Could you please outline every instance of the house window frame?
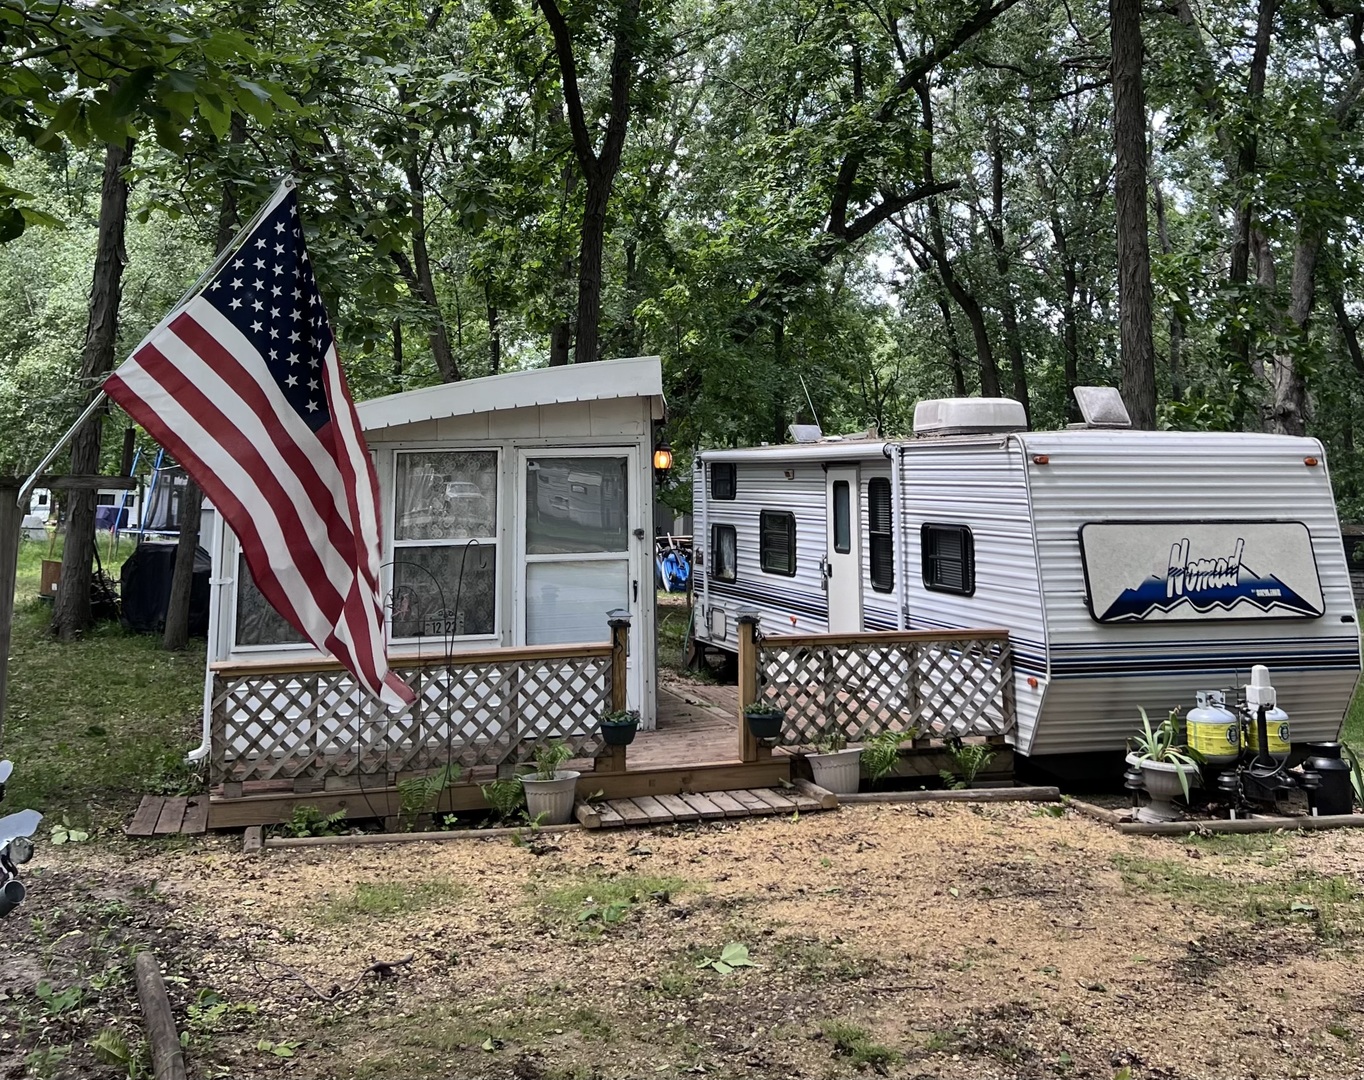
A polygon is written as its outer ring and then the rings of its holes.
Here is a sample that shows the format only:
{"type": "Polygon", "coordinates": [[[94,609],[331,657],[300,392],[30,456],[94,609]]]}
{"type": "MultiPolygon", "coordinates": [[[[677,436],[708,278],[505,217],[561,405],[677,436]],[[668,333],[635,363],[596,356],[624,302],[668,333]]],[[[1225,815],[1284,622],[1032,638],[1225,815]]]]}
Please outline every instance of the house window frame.
{"type": "Polygon", "coordinates": [[[384,470],[390,481],[389,489],[382,501],[386,508],[385,574],[383,584],[385,591],[385,620],[390,647],[418,645],[436,638],[454,643],[501,640],[505,615],[502,582],[504,571],[503,565],[502,516],[506,498],[503,448],[498,445],[460,445],[421,444],[396,446],[389,453],[388,468],[384,470]],[[493,554],[493,589],[494,611],[493,626],[491,632],[475,634],[458,634],[450,633],[397,636],[394,631],[391,597],[396,588],[397,564],[404,550],[443,547],[468,547],[473,539],[478,542],[465,553],[466,561],[480,549],[491,549],[493,554]],[[415,454],[492,454],[496,504],[492,516],[493,534],[488,536],[439,539],[398,539],[398,474],[402,457],[415,454]]]}
{"type": "Polygon", "coordinates": [[[786,577],[794,577],[797,569],[797,545],[795,516],[792,512],[761,509],[759,516],[759,544],[760,568],[764,573],[786,577]],[[769,530],[774,530],[780,527],[785,534],[789,547],[789,569],[773,569],[768,564],[768,542],[769,530]],[[780,526],[768,523],[775,518],[783,522],[780,526]]]}
{"type": "Polygon", "coordinates": [[[920,535],[922,575],[924,587],[930,591],[970,597],[976,592],[974,537],[969,526],[953,523],[926,522],[921,526],[920,535]],[[936,568],[941,559],[930,552],[930,536],[934,530],[945,532],[957,532],[962,538],[961,574],[963,583],[961,587],[944,584],[937,579],[936,568]]]}
{"type": "Polygon", "coordinates": [[[895,565],[894,554],[895,526],[891,485],[887,477],[873,477],[868,480],[867,499],[868,568],[868,579],[874,592],[891,593],[895,587],[895,565]],[[889,527],[882,532],[875,528],[874,504],[877,500],[875,492],[884,485],[885,513],[889,527]],[[889,578],[883,583],[878,582],[876,575],[878,541],[888,547],[888,558],[885,564],[889,569],[889,578]]]}
{"type": "Polygon", "coordinates": [[[737,528],[731,524],[714,523],[711,527],[711,577],[714,581],[727,584],[737,581],[737,528]],[[722,530],[728,532],[732,540],[733,560],[727,568],[723,568],[720,556],[721,549],[720,536],[722,530]],[[722,569],[727,569],[729,576],[724,576],[722,569]]]}

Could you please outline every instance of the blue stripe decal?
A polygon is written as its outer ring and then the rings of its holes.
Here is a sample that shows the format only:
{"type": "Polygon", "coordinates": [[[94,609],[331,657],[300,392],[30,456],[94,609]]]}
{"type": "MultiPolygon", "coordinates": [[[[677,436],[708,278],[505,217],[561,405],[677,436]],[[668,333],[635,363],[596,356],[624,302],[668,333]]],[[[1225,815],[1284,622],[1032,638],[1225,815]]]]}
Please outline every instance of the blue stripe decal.
{"type": "Polygon", "coordinates": [[[811,602],[807,596],[791,591],[755,586],[744,583],[721,583],[712,581],[709,586],[712,594],[734,600],[761,604],[782,609],[789,609],[804,614],[827,619],[827,605],[821,596],[818,603],[811,602]]]}

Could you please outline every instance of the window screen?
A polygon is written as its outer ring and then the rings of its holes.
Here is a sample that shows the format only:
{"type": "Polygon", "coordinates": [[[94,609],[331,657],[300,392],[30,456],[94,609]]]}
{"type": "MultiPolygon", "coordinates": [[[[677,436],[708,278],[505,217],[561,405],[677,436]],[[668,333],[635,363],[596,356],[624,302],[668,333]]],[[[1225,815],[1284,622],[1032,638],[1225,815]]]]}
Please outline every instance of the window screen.
{"type": "Polygon", "coordinates": [[[840,480],[833,483],[833,518],[835,551],[839,554],[848,554],[851,550],[850,527],[850,487],[848,482],[840,480]]]}
{"type": "Polygon", "coordinates": [[[868,485],[868,528],[870,551],[870,580],[875,591],[890,592],[894,586],[894,560],[891,493],[890,481],[885,478],[872,478],[868,485]]]}
{"type": "Polygon", "coordinates": [[[921,531],[923,580],[927,589],[970,596],[974,593],[974,563],[973,536],[966,526],[924,524],[921,531]]]}
{"type": "Polygon", "coordinates": [[[736,466],[732,463],[715,463],[710,466],[711,474],[710,494],[712,499],[721,500],[734,500],[736,496],[736,466]]]}
{"type": "Polygon", "coordinates": [[[768,573],[795,576],[795,522],[793,514],[763,510],[760,515],[760,553],[762,570],[768,573]]]}
{"type": "Polygon", "coordinates": [[[712,528],[711,547],[712,555],[711,576],[715,581],[732,582],[736,580],[737,543],[735,526],[715,524],[712,528]]]}

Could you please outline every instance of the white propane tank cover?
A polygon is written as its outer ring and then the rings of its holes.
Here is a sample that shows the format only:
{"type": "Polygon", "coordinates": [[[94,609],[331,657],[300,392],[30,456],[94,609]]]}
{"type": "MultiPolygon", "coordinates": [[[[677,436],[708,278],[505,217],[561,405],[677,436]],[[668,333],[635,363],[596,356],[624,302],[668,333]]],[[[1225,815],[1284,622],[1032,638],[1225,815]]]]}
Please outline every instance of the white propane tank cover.
{"type": "Polygon", "coordinates": [[[1270,681],[1268,668],[1264,665],[1253,665],[1251,673],[1251,682],[1244,687],[1246,702],[1247,706],[1252,709],[1257,709],[1262,705],[1272,709],[1276,706],[1276,692],[1270,681]]]}

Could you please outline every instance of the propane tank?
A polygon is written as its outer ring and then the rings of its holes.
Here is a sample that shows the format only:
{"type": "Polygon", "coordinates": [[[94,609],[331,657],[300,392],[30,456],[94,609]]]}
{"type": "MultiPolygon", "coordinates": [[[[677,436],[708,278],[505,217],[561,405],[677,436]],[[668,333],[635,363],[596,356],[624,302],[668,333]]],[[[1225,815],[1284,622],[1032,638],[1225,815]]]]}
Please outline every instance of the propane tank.
{"type": "Polygon", "coordinates": [[[1258,716],[1261,705],[1266,707],[1267,755],[1277,762],[1286,761],[1291,752],[1291,744],[1288,714],[1277,707],[1276,692],[1270,683],[1268,669],[1263,665],[1256,665],[1252,667],[1251,682],[1244,687],[1249,724],[1248,746],[1253,755],[1260,752],[1258,724],[1258,716]]]}
{"type": "Polygon", "coordinates": [[[1208,765],[1221,766],[1230,764],[1238,759],[1241,751],[1240,723],[1236,715],[1225,706],[1225,694],[1221,691],[1201,691],[1196,693],[1196,707],[1187,713],[1187,746],[1201,755],[1208,765]]]}

